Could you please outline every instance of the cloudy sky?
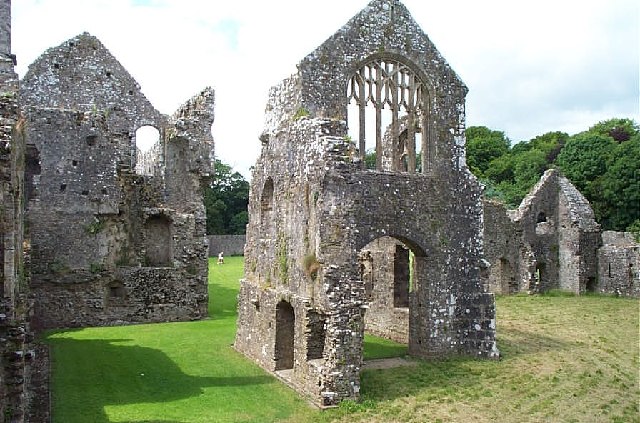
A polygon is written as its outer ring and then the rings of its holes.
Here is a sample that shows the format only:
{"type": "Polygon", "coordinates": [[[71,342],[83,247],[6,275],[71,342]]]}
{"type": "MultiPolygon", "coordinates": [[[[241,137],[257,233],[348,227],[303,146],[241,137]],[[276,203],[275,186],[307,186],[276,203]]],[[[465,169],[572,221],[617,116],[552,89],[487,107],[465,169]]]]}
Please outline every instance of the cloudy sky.
{"type": "MultiPolygon", "coordinates": [[[[18,73],[23,76],[29,64],[45,50],[85,31],[98,37],[140,84],[144,93],[161,112],[169,114],[206,85],[216,89],[216,120],[213,127],[217,156],[249,178],[249,169],[259,154],[259,141],[268,89],[294,72],[296,64],[331,35],[367,4],[369,0],[323,0],[318,2],[281,0],[14,0],[12,12],[12,48],[18,59],[18,73]]],[[[614,117],[628,117],[640,122],[639,99],[640,3],[636,0],[446,0],[403,0],[407,7],[441,53],[470,89],[467,99],[467,125],[483,125],[505,132],[513,142],[528,140],[549,131],[581,132],[598,121],[614,117]]]]}

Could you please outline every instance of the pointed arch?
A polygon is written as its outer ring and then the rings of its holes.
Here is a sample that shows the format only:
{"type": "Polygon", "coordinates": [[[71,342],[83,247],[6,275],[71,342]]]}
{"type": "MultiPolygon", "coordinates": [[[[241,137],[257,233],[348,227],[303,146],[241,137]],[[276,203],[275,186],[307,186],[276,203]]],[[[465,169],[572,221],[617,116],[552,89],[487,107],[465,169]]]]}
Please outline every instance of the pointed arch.
{"type": "Polygon", "coordinates": [[[357,121],[351,116],[348,120],[356,126],[360,158],[363,164],[367,153],[367,140],[374,138],[367,133],[375,131],[375,154],[376,158],[375,169],[389,171],[406,171],[413,173],[418,169],[425,173],[429,170],[434,152],[433,139],[433,126],[431,122],[431,96],[427,79],[415,64],[400,55],[386,54],[378,54],[369,57],[355,68],[347,84],[347,103],[357,106],[357,121]],[[421,152],[420,163],[417,162],[419,157],[417,151],[421,152]],[[416,145],[418,134],[420,145],[416,145]]]}

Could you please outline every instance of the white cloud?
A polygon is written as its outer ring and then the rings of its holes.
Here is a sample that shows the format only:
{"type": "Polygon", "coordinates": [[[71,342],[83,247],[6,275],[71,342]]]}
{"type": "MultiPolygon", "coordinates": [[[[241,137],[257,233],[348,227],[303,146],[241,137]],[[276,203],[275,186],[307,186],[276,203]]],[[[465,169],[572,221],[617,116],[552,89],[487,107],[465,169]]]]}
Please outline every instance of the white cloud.
{"type": "MultiPolygon", "coordinates": [[[[28,64],[44,51],[84,31],[97,36],[138,81],[150,101],[163,113],[171,113],[183,102],[207,85],[216,88],[216,119],[214,126],[217,156],[248,176],[248,169],[255,161],[261,147],[257,138],[262,129],[263,115],[268,88],[293,73],[296,64],[366,5],[366,0],[327,0],[317,3],[282,0],[217,2],[197,0],[13,0],[13,51],[19,58],[18,72],[23,75],[28,64]]],[[[472,1],[466,0],[435,1],[405,0],[405,4],[442,54],[470,88],[467,100],[467,124],[488,126],[505,132],[514,141],[525,140],[549,131],[561,130],[571,133],[583,130],[600,120],[612,117],[628,117],[639,120],[638,102],[639,6],[635,0],[587,0],[579,2],[556,0],[521,1],[501,0],[472,1]]]]}

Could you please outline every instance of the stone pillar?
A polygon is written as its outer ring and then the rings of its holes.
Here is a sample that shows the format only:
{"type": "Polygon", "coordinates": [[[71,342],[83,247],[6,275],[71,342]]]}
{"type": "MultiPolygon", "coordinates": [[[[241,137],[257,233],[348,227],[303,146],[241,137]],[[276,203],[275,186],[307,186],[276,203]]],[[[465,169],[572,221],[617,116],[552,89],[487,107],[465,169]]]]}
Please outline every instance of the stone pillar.
{"type": "Polygon", "coordinates": [[[15,62],[15,58],[11,53],[11,0],[0,0],[0,83],[13,76],[13,69],[15,62]],[[7,77],[6,74],[10,74],[7,77]]]}
{"type": "Polygon", "coordinates": [[[0,54],[4,56],[5,55],[9,55],[11,52],[11,0],[0,0],[0,54]]]}

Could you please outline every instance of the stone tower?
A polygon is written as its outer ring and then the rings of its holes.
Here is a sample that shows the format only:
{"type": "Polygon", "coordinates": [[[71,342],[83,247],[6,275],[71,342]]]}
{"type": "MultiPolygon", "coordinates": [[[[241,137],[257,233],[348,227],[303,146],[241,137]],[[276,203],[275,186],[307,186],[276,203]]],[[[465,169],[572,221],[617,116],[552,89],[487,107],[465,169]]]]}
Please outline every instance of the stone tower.
{"type": "Polygon", "coordinates": [[[411,355],[425,358],[461,355],[492,358],[496,356],[494,295],[486,292],[486,262],[483,258],[481,187],[467,167],[465,159],[465,87],[403,5],[398,0],[373,0],[330,38],[298,64],[297,72],[270,91],[261,151],[252,177],[245,258],[245,277],[241,283],[238,328],[235,347],[318,404],[330,407],[345,399],[359,399],[365,330],[406,341],[411,355]]]}

